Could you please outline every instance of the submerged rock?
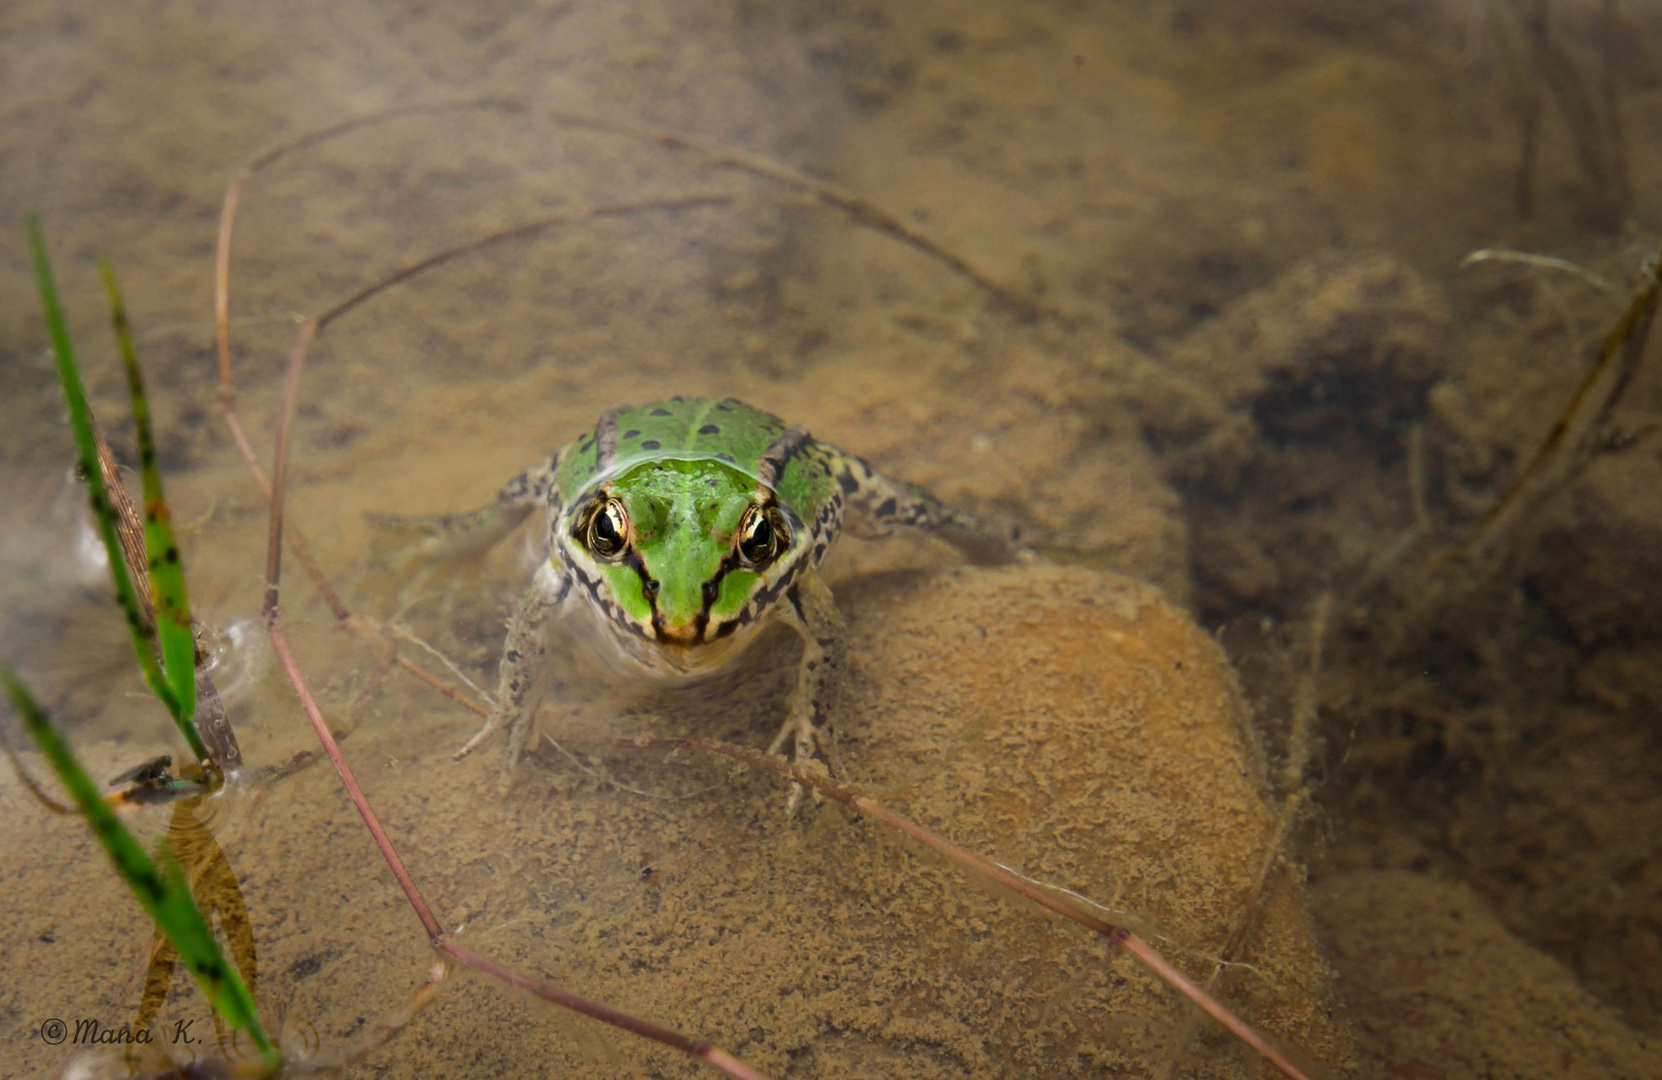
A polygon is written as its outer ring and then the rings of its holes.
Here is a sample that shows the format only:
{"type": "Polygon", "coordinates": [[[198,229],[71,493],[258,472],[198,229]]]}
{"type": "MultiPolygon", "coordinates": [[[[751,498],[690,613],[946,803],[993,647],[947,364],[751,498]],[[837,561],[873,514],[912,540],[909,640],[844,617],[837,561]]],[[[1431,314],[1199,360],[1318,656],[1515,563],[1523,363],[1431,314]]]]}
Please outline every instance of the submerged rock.
{"type": "Polygon", "coordinates": [[[1535,580],[1545,600],[1584,646],[1662,638],[1662,460],[1653,449],[1642,446],[1626,452],[1597,457],[1570,490],[1547,511],[1538,553],[1535,580]]]}
{"type": "Polygon", "coordinates": [[[1228,408],[1251,411],[1259,431],[1273,442],[1307,440],[1361,427],[1377,437],[1399,438],[1405,425],[1424,414],[1426,390],[1443,374],[1452,329],[1447,304],[1439,291],[1410,267],[1385,254],[1326,251],[1300,263],[1263,290],[1249,295],[1175,347],[1167,359],[1176,372],[1212,390],[1228,408]]]}
{"type": "MultiPolygon", "coordinates": [[[[1263,1066],[1102,937],[1008,898],[835,804],[809,805],[787,822],[782,783],[717,759],[583,746],[582,736],[696,735],[756,747],[772,736],[794,677],[795,636],[783,632],[733,675],[699,693],[659,697],[566,685],[542,722],[572,757],[544,748],[522,767],[506,804],[494,801],[495,755],[447,764],[472,721],[426,696],[426,731],[400,727],[401,769],[381,796],[382,813],[420,855],[422,884],[485,951],[598,999],[715,1043],[772,1076],[1157,1076],[1174,1056],[1219,1077],[1261,1077],[1263,1066]]],[[[847,782],[928,827],[1042,882],[1090,896],[1203,984],[1231,938],[1245,935],[1215,993],[1253,1023],[1342,1076],[1353,1067],[1351,1043],[1311,930],[1296,872],[1281,871],[1255,905],[1252,898],[1276,822],[1257,775],[1232,674],[1215,642],[1152,588],[1093,571],[1035,566],[1000,570],[892,571],[844,579],[838,592],[850,629],[848,682],[839,717],[847,782]]],[[[561,1018],[477,984],[417,1021],[418,1038],[396,1041],[375,1057],[393,1072],[454,1073],[469,1070],[486,1048],[511,1045],[531,1073],[560,1064],[588,1075],[697,1074],[692,1063],[587,1024],[575,1041],[561,1018]]],[[[415,941],[408,913],[390,904],[374,939],[337,967],[402,972],[415,941]]],[[[363,1009],[339,979],[326,988],[312,979],[319,1028],[363,1009]]],[[[317,950],[287,939],[273,945],[276,967],[317,950]]],[[[321,800],[343,824],[352,812],[332,795],[321,800]]]]}
{"type": "Polygon", "coordinates": [[[1598,1080],[1639,1080],[1657,1075],[1657,1048],[1626,1027],[1554,961],[1511,935],[1469,888],[1406,872],[1361,872],[1341,875],[1313,889],[1317,919],[1339,967],[1344,991],[1354,1010],[1364,1045],[1390,1075],[1438,1080],[1445,1077],[1504,1076],[1598,1080]]]}

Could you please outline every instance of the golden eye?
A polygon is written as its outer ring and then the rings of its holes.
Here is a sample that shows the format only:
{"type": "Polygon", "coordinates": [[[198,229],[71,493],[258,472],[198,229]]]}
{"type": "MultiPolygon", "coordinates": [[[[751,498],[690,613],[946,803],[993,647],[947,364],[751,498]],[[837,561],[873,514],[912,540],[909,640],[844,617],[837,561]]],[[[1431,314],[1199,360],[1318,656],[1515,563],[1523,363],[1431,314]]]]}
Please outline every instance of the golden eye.
{"type": "Polygon", "coordinates": [[[603,558],[615,557],[625,548],[628,529],[628,515],[623,505],[618,499],[609,499],[589,520],[587,546],[597,555],[603,558]]]}
{"type": "Polygon", "coordinates": [[[757,568],[773,560],[789,542],[788,529],[778,509],[752,506],[746,512],[740,523],[738,534],[738,547],[741,558],[753,568],[757,568]]]}

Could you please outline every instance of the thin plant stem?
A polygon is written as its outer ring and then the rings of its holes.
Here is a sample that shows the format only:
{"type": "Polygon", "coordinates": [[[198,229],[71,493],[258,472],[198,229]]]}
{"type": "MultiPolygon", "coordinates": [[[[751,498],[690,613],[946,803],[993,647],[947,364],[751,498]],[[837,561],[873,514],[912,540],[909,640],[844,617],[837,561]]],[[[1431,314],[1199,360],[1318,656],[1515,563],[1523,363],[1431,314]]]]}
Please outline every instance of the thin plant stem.
{"type": "Polygon", "coordinates": [[[552,1003],[693,1056],[740,1080],[766,1080],[763,1075],[708,1043],[697,1042],[671,1030],[589,1000],[542,981],[520,974],[465,948],[443,931],[381,824],[328,727],[281,627],[276,622],[274,609],[267,622],[268,635],[316,735],[336,769],[344,787],[428,935],[431,946],[440,953],[493,978],[552,1003]]]}
{"type": "Polygon", "coordinates": [[[319,326],[319,319],[311,318],[302,323],[291,351],[275,445],[270,499],[266,587],[263,610],[269,627],[274,623],[278,604],[281,565],[281,546],[288,458],[288,444],[300,374],[309,345],[319,326]]]}
{"type": "MultiPolygon", "coordinates": [[[[290,425],[300,372],[312,338],[328,323],[388,289],[458,257],[498,243],[530,236],[554,225],[656,209],[673,209],[730,202],[734,196],[718,194],[593,208],[562,214],[502,231],[434,255],[352,295],[323,314],[304,320],[291,352],[269,497],[271,508],[265,614],[271,640],[325,750],[437,951],[534,995],[695,1056],[736,1077],[754,1078],[760,1075],[719,1050],[523,976],[462,947],[441,930],[357,784],[321,714],[277,619],[283,528],[282,510],[290,425]]],[[[1290,1078],[1308,1080],[1307,1075],[1235,1015],[1209,996],[1129,929],[1107,922],[1085,908],[1049,892],[1012,871],[964,849],[871,800],[833,784],[823,774],[800,769],[758,752],[690,739],[601,741],[627,747],[681,749],[718,754],[810,787],[916,840],[953,862],[993,880],[1029,900],[1107,937],[1290,1078]]],[[[784,183],[924,252],[1022,312],[1066,317],[1070,314],[1017,294],[872,204],[766,160],[720,148],[686,136],[553,111],[550,119],[700,153],[714,161],[784,183]]],[[[246,461],[258,476],[257,462],[235,417],[229,360],[229,249],[237,204],[248,177],[285,153],[388,116],[429,110],[416,107],[354,121],[304,138],[256,160],[233,180],[222,211],[216,272],[216,325],[220,343],[221,410],[246,461]]],[[[341,622],[359,622],[341,609],[336,609],[341,622]]],[[[472,708],[481,709],[454,692],[451,696],[472,708]]]]}
{"type": "Polygon", "coordinates": [[[567,741],[634,749],[679,749],[723,756],[812,789],[886,825],[911,838],[954,863],[990,879],[1041,907],[1108,937],[1111,943],[1125,948],[1159,978],[1221,1024],[1237,1038],[1292,1080],[1310,1080],[1306,1074],[1250,1027],[1165,960],[1155,949],[1127,928],[1106,921],[1089,910],[1035,884],[1022,875],[963,848],[869,798],[834,783],[820,770],[800,767],[761,752],[692,738],[656,739],[571,739],[567,741]]]}
{"type": "Polygon", "coordinates": [[[357,782],[322,714],[307,681],[294,656],[285,633],[277,623],[274,608],[267,614],[267,629],[270,640],[312,726],[315,734],[337,771],[349,797],[357,809],[430,939],[435,940],[443,936],[443,931],[387,836],[377,816],[357,782]]]}
{"type": "Polygon", "coordinates": [[[1487,552],[1523,509],[1538,504],[1540,498],[1568,482],[1576,469],[1591,457],[1596,448],[1587,443],[1604,426],[1626,390],[1644,352],[1662,292],[1662,249],[1647,262],[1644,278],[1621,317],[1605,337],[1595,362],[1589,367],[1532,457],[1516,474],[1496,504],[1482,518],[1462,544],[1440,556],[1439,564],[1474,561],[1487,552]]]}
{"type": "MultiPolygon", "coordinates": [[[[279,621],[283,523],[289,440],[300,378],[311,341],[323,326],[382,291],[466,251],[526,235],[572,220],[634,212],[643,204],[629,204],[558,215],[529,227],[520,227],[427,260],[350,297],[323,314],[303,321],[290,354],[276,439],[269,502],[267,585],[263,608],[267,634],[317,736],[352,801],[427,934],[432,948],[466,965],[538,997],[689,1054],[740,1080],[766,1080],[763,1076],[721,1050],[508,969],[462,947],[443,931],[360,787],[325,720],[279,621]]],[[[672,209],[697,202],[669,200],[672,209]]],[[[660,199],[645,206],[656,210],[667,203],[660,199]]]]}
{"type": "Polygon", "coordinates": [[[58,802],[51,797],[29,771],[6,733],[4,726],[0,724],[0,752],[4,753],[18,778],[37,803],[50,812],[59,815],[67,815],[75,813],[74,808],[58,802]]]}
{"type": "Polygon", "coordinates": [[[542,999],[703,1060],[731,1076],[745,1080],[765,1080],[764,1076],[711,1045],[692,1040],[673,1031],[585,999],[543,982],[527,977],[468,950],[448,936],[434,944],[438,950],[465,965],[542,999]]]}

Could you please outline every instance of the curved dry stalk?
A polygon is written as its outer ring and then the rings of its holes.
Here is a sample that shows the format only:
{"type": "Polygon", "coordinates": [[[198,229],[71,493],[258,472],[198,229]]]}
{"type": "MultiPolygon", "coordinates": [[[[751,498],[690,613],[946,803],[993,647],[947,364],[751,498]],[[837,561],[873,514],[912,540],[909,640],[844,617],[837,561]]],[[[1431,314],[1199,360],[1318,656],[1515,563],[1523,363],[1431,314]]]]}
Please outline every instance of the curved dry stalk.
{"type": "MultiPolygon", "coordinates": [[[[1214,989],[1250,936],[1261,906],[1279,871],[1295,826],[1309,798],[1304,776],[1312,750],[1311,741],[1319,711],[1319,685],[1325,642],[1334,599],[1333,591],[1325,590],[1318,596],[1306,634],[1309,653],[1306,668],[1296,684],[1292,705],[1292,719],[1284,763],[1278,785],[1283,794],[1282,806],[1265,846],[1255,882],[1242,909],[1242,915],[1215,958],[1212,971],[1203,988],[1209,993],[1214,989]]],[[[1177,1043],[1185,1049],[1196,1032],[1191,1024],[1177,1043]]],[[[1179,1062],[1175,1056],[1167,1070],[1168,1080],[1175,1080],[1179,1062]]]]}
{"type": "MultiPolygon", "coordinates": [[[[604,206],[566,212],[497,233],[440,253],[364,289],[317,316],[304,320],[291,349],[276,439],[272,478],[268,493],[269,511],[267,585],[263,607],[267,634],[319,740],[345,788],[437,952],[538,997],[693,1056],[740,1080],[762,1080],[766,1078],[720,1049],[518,973],[463,948],[441,928],[357,782],[327,724],[278,620],[289,436],[300,377],[311,341],[323,327],[381,292],[458,256],[571,222],[655,210],[711,205],[728,200],[720,194],[604,206]]],[[[313,563],[308,569],[343,624],[358,625],[313,563]]],[[[237,441],[246,461],[259,480],[257,462],[244,438],[237,441]]],[[[233,398],[222,396],[222,410],[229,419],[235,419],[233,398]]]]}
{"type": "MultiPolygon", "coordinates": [[[[228,185],[223,201],[217,236],[215,266],[215,310],[216,346],[219,365],[219,400],[222,415],[234,416],[234,396],[230,360],[229,327],[229,281],[231,248],[235,221],[243,189],[252,177],[285,157],[357,130],[403,116],[481,109],[523,111],[522,104],[501,99],[479,98],[447,103],[423,104],[397,107],[352,118],[302,135],[262,152],[236,171],[228,185]]],[[[233,437],[246,458],[254,456],[239,421],[231,424],[233,437]]]]}
{"type": "Polygon", "coordinates": [[[1633,294],[1622,316],[1606,335],[1595,361],[1586,371],[1539,447],[1514,477],[1495,505],[1482,518],[1463,543],[1440,556],[1438,566],[1451,562],[1472,563],[1485,555],[1523,511],[1537,506],[1549,494],[1567,484],[1599,450],[1598,441],[1646,352],[1650,330],[1662,296],[1662,249],[1648,259],[1642,282],[1633,294]]]}
{"type": "Polygon", "coordinates": [[[1081,904],[1047,890],[1025,876],[963,848],[873,800],[831,781],[823,768],[805,767],[754,750],[693,738],[568,738],[569,742],[626,749],[683,750],[720,756],[767,772],[842,803],[864,816],[870,817],[915,840],[960,867],[978,873],[1039,906],[1109,938],[1110,943],[1125,948],[1152,973],[1226,1028],[1231,1034],[1293,1080],[1310,1080],[1307,1075],[1249,1026],[1164,959],[1153,947],[1127,928],[1106,921],[1081,904]]]}
{"type": "Polygon", "coordinates": [[[352,1040],[348,1046],[326,1057],[315,1056],[302,1061],[286,1062],[289,1073],[332,1073],[363,1060],[371,1053],[385,1045],[411,1023],[422,1010],[435,999],[452,968],[450,958],[436,955],[424,982],[413,993],[409,1002],[397,1014],[383,1019],[352,1040]]]}
{"type": "Polygon", "coordinates": [[[43,809],[58,815],[70,815],[78,812],[73,807],[60,803],[51,797],[28,770],[25,763],[11,743],[3,725],[0,725],[0,750],[7,758],[15,774],[30,794],[43,809]]]}
{"type": "Polygon", "coordinates": [[[497,980],[552,1003],[677,1050],[704,1061],[728,1075],[743,1080],[766,1080],[765,1076],[708,1043],[696,1041],[671,1030],[592,1001],[545,982],[523,975],[462,947],[439,924],[391,842],[343,756],[300,669],[273,609],[267,616],[268,635],[320,743],[334,765],[344,787],[428,935],[430,946],[437,952],[497,980]]]}
{"type": "MultiPolygon", "coordinates": [[[[265,614],[269,636],[319,740],[437,952],[541,998],[699,1058],[732,1076],[759,1079],[760,1075],[718,1049],[519,974],[462,947],[440,927],[356,781],[323,717],[277,620],[288,441],[299,378],[312,339],[324,326],[388,289],[458,257],[563,224],[653,210],[670,210],[729,203],[735,197],[722,193],[626,203],[566,212],[496,233],[440,252],[358,292],[330,309],[303,322],[291,351],[276,442],[272,483],[268,489],[235,413],[229,363],[228,314],[229,249],[236,209],[245,182],[255,172],[288,153],[392,116],[459,108],[522,108],[509,101],[484,100],[439,107],[410,107],[358,119],[303,137],[258,158],[234,177],[222,211],[216,266],[216,329],[219,339],[221,408],[242,456],[267,494],[271,510],[265,614]]],[[[1196,985],[1134,933],[996,863],[964,849],[870,799],[834,784],[824,775],[754,751],[693,739],[595,740],[600,743],[633,748],[684,749],[723,756],[811,788],[918,841],[959,866],[985,876],[1026,899],[1109,938],[1289,1078],[1307,1080],[1307,1075],[1249,1026],[1196,985]]],[[[780,182],[930,256],[1022,313],[1055,317],[1076,325],[1084,316],[1022,296],[875,205],[778,164],[673,132],[617,123],[555,110],[547,114],[554,121],[698,153],[712,162],[780,182]]],[[[485,709],[411,662],[401,664],[470,709],[485,709]]],[[[314,563],[303,559],[309,574],[327,598],[336,597],[314,563]]],[[[366,627],[335,599],[330,603],[342,625],[366,627]]]]}
{"type": "MultiPolygon", "coordinates": [[[[271,511],[268,538],[267,575],[264,609],[268,621],[273,618],[278,600],[289,439],[300,375],[313,338],[323,329],[362,304],[388,290],[458,258],[508,242],[529,238],[558,226],[651,212],[677,211],[730,204],[732,195],[718,192],[667,198],[638,200],[562,211],[528,223],[507,228],[441,251],[364,288],[320,314],[303,320],[291,350],[276,438],[272,479],[268,496],[271,511]]],[[[320,584],[338,621],[347,622],[350,613],[331,588],[320,584]]],[[[316,583],[325,581],[313,562],[305,567],[316,583]]],[[[245,455],[252,466],[256,459],[245,455]]]]}
{"type": "MultiPolygon", "coordinates": [[[[735,169],[799,192],[864,226],[917,250],[1022,315],[1051,317],[1073,327],[1101,321],[1095,313],[1031,297],[1009,286],[896,215],[855,194],[767,158],[679,132],[554,108],[539,111],[541,116],[558,125],[598,132],[676,151],[692,153],[717,166],[735,169]]],[[[234,415],[229,340],[229,292],[230,258],[237,213],[244,188],[253,176],[288,156],[365,127],[408,116],[475,110],[527,113],[538,111],[520,100],[487,97],[451,102],[402,106],[360,116],[296,137],[256,156],[234,174],[223,200],[216,241],[215,294],[216,347],[219,364],[219,402],[222,415],[234,415]]],[[[235,442],[245,457],[254,456],[240,422],[228,421],[235,442]]]]}
{"type": "Polygon", "coordinates": [[[1576,277],[1592,285],[1608,296],[1617,297],[1621,294],[1616,286],[1601,276],[1571,261],[1556,257],[1531,252],[1500,248],[1475,250],[1466,255],[1457,266],[1463,270],[1479,263],[1492,261],[1560,271],[1576,277]]]}
{"type": "Polygon", "coordinates": [[[559,125],[610,134],[669,149],[690,152],[715,165],[742,171],[793,189],[849,217],[854,222],[889,237],[926,255],[1022,315],[1053,317],[1070,326],[1083,325],[1097,319],[1093,313],[1034,298],[1004,284],[966,258],[951,251],[919,229],[864,198],[765,157],[683,133],[554,108],[541,111],[541,115],[559,125]]]}
{"type": "MultiPolygon", "coordinates": [[[[502,99],[480,98],[444,103],[401,106],[349,119],[293,138],[257,155],[233,174],[223,199],[216,241],[214,292],[216,352],[218,361],[218,409],[235,445],[269,503],[273,492],[236,412],[230,349],[229,289],[230,260],[235,221],[242,193],[250,178],[288,156],[360,129],[400,117],[477,109],[521,112],[523,105],[502,99]]],[[[291,526],[289,539],[295,553],[339,623],[348,621],[348,610],[320,572],[301,534],[291,526]]]]}

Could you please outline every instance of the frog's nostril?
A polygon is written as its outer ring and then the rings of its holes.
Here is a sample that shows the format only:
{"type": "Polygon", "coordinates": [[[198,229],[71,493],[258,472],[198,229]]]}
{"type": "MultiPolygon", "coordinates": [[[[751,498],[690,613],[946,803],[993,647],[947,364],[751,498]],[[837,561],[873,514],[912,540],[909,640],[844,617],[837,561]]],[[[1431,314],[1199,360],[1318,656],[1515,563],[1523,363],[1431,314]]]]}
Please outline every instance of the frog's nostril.
{"type": "Polygon", "coordinates": [[[703,598],[706,602],[713,602],[716,598],[719,586],[715,580],[711,580],[703,583],[701,590],[703,598]]]}
{"type": "Polygon", "coordinates": [[[644,586],[646,594],[650,597],[656,597],[661,588],[661,583],[655,579],[647,579],[644,586]]]}

